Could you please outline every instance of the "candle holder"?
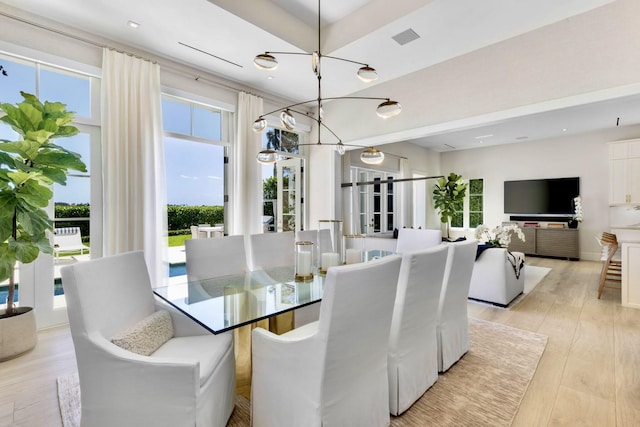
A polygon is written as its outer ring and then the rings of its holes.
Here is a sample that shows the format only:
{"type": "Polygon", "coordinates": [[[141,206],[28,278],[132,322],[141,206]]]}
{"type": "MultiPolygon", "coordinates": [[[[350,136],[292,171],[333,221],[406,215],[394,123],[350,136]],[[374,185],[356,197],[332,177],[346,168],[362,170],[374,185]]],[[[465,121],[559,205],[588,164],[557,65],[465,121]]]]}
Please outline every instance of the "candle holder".
{"type": "Polygon", "coordinates": [[[328,267],[344,264],[342,246],[342,220],[319,220],[319,226],[318,238],[319,248],[319,257],[320,263],[319,270],[320,274],[326,274],[328,267]]]}
{"type": "Polygon", "coordinates": [[[294,281],[309,281],[313,280],[313,274],[312,270],[313,262],[313,251],[314,243],[309,241],[300,241],[295,243],[295,274],[294,281]]]}
{"type": "Polygon", "coordinates": [[[346,264],[352,264],[364,262],[365,246],[365,240],[366,236],[361,234],[356,235],[345,235],[345,245],[344,243],[345,251],[345,260],[346,264]]]}

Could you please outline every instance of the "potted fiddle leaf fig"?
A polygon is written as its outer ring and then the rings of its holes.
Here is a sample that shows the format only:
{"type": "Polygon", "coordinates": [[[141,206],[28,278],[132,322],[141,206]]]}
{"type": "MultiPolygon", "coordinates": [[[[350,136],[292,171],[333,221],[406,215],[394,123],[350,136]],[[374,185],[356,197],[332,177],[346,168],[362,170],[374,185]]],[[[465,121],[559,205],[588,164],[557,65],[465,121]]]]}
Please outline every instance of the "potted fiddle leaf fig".
{"type": "Polygon", "coordinates": [[[446,224],[446,235],[449,239],[450,224],[455,212],[461,210],[467,188],[467,184],[462,181],[462,176],[452,172],[447,178],[439,178],[434,186],[433,195],[434,206],[439,212],[441,222],[446,224]]]}
{"type": "Polygon", "coordinates": [[[35,316],[31,307],[16,307],[14,303],[15,281],[15,268],[18,262],[25,264],[33,262],[41,252],[52,254],[53,250],[48,233],[54,227],[46,209],[53,197],[52,187],[54,183],[65,185],[69,169],[86,173],[86,167],[79,155],[53,143],[56,138],[74,136],[79,130],[71,124],[74,114],[66,110],[66,105],[58,102],[40,102],[36,96],[22,92],[23,101],[15,104],[0,103],[0,111],[5,113],[0,119],[18,133],[19,139],[15,141],[0,140],[0,243],[0,282],[9,279],[8,292],[5,310],[0,310],[0,331],[4,334],[0,339],[0,360],[8,359],[33,348],[36,342],[35,316]]]}

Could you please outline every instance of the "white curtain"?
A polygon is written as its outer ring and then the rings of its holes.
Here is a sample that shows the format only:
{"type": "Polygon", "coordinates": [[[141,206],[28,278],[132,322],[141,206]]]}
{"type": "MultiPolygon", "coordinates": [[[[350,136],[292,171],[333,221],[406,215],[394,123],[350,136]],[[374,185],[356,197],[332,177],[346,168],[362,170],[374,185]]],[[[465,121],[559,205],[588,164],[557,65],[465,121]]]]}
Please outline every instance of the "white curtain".
{"type": "MultiPolygon", "coordinates": [[[[406,181],[401,183],[395,184],[398,186],[399,196],[400,215],[398,228],[407,227],[412,227],[413,225],[413,181],[406,181]]],[[[402,158],[400,160],[400,179],[412,178],[412,177],[408,159],[402,158]]]]}
{"type": "Polygon", "coordinates": [[[160,86],[160,69],[158,65],[148,61],[108,49],[103,50],[102,105],[102,141],[104,192],[104,254],[108,256],[132,250],[144,250],[145,256],[153,286],[163,285],[168,274],[166,251],[166,196],[160,86]]]}
{"type": "Polygon", "coordinates": [[[231,234],[246,235],[262,233],[262,187],[261,166],[256,160],[256,156],[261,149],[261,134],[253,132],[252,123],[263,113],[263,102],[262,98],[242,92],[238,96],[237,125],[237,139],[234,148],[234,185],[232,213],[232,223],[231,234]]]}

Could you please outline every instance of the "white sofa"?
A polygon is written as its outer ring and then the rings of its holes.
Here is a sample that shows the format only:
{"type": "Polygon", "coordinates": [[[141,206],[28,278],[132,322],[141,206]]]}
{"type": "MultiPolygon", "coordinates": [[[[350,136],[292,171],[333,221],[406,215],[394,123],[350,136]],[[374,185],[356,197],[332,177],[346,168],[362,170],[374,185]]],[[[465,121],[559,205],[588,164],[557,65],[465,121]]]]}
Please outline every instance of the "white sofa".
{"type": "Polygon", "coordinates": [[[508,253],[507,249],[503,248],[490,248],[483,251],[479,257],[475,262],[468,297],[472,299],[491,303],[500,306],[505,307],[524,291],[525,269],[523,264],[519,269],[514,268],[514,264],[519,265],[524,259],[524,254],[517,252],[508,253]]]}

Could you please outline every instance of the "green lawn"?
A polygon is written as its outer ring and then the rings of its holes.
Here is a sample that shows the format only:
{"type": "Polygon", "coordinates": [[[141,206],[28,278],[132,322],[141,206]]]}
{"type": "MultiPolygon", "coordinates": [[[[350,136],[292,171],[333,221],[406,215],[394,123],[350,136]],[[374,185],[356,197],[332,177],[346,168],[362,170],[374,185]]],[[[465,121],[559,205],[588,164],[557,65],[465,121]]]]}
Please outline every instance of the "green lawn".
{"type": "MultiPolygon", "coordinates": [[[[188,235],[184,235],[170,236],[168,238],[168,246],[171,247],[180,246],[184,246],[184,241],[191,238],[191,234],[186,234],[188,235]]],[[[75,252],[67,252],[60,257],[79,255],[80,251],[75,252]]],[[[87,251],[84,251],[85,254],[89,252],[88,242],[84,244],[87,245],[87,251]]]]}
{"type": "Polygon", "coordinates": [[[188,235],[183,235],[169,236],[168,239],[168,246],[171,247],[180,246],[184,246],[184,241],[191,238],[191,234],[186,234],[188,235]]]}

